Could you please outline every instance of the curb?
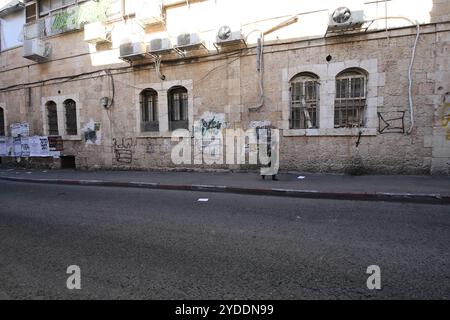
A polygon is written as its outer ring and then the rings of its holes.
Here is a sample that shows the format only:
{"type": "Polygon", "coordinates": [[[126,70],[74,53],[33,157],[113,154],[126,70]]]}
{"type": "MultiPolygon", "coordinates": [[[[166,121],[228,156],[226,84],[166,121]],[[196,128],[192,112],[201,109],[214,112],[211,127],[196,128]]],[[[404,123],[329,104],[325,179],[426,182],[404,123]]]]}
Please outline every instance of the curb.
{"type": "Polygon", "coordinates": [[[281,189],[272,188],[268,189],[233,187],[214,185],[178,185],[143,182],[125,182],[98,180],[80,180],[58,179],[37,179],[6,177],[0,177],[0,180],[16,182],[67,185],[92,186],[115,187],[135,188],[169,190],[188,191],[195,191],[223,193],[274,196],[317,199],[349,200],[364,201],[379,201],[402,202],[424,203],[435,204],[450,204],[450,196],[438,194],[389,193],[383,193],[379,192],[369,193],[337,192],[323,192],[315,190],[281,189]]]}

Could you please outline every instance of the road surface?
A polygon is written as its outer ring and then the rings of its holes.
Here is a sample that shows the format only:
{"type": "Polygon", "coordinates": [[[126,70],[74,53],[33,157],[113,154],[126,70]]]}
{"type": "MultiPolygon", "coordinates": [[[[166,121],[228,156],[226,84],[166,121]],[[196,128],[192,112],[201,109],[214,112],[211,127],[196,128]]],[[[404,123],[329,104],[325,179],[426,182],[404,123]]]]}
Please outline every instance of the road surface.
{"type": "Polygon", "coordinates": [[[320,200],[194,192],[17,183],[2,181],[0,185],[0,299],[298,299],[382,299],[401,298],[450,299],[450,206],[376,202],[320,200]],[[81,290],[70,290],[66,288],[67,269],[72,264],[81,268],[81,290]],[[381,271],[381,290],[368,290],[366,269],[371,265],[378,265],[381,271]],[[198,201],[202,197],[209,201],[198,201]]]}

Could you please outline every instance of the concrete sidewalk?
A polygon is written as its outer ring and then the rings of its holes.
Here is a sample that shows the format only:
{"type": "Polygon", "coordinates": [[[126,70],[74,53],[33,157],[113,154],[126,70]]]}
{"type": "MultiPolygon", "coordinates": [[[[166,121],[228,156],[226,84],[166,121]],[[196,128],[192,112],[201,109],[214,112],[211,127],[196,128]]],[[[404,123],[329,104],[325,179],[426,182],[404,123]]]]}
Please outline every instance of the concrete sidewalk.
{"type": "Polygon", "coordinates": [[[450,177],[442,176],[423,176],[377,175],[357,176],[326,174],[305,174],[283,173],[278,175],[279,181],[273,181],[268,178],[262,180],[258,173],[192,172],[160,172],[138,171],[99,171],[53,170],[7,169],[0,169],[0,179],[14,181],[48,183],[145,188],[221,192],[313,198],[323,198],[357,200],[409,201],[422,202],[450,203],[450,177]]]}

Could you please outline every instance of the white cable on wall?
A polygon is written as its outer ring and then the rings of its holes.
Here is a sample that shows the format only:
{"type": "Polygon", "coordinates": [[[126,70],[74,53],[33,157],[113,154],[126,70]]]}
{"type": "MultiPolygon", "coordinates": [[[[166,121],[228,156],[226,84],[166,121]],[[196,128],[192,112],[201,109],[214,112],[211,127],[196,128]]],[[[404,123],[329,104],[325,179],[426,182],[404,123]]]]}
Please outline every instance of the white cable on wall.
{"type": "Polygon", "coordinates": [[[408,99],[409,103],[410,121],[411,123],[409,129],[407,130],[407,134],[411,134],[415,124],[414,117],[412,90],[413,81],[412,80],[412,70],[415,58],[417,46],[420,35],[420,27],[419,22],[406,17],[400,16],[385,16],[387,17],[371,19],[371,21],[389,19],[402,19],[407,21],[416,26],[416,36],[412,50],[412,54],[408,70],[408,99]]]}
{"type": "Polygon", "coordinates": [[[259,66],[260,70],[258,72],[259,77],[259,81],[260,97],[259,102],[256,106],[249,107],[249,111],[256,111],[260,109],[264,104],[265,99],[264,88],[264,62],[263,58],[264,52],[264,32],[260,30],[253,30],[247,34],[245,41],[247,42],[247,41],[249,37],[252,33],[256,32],[260,33],[260,35],[261,43],[259,47],[257,47],[257,51],[259,48],[259,66]]]}

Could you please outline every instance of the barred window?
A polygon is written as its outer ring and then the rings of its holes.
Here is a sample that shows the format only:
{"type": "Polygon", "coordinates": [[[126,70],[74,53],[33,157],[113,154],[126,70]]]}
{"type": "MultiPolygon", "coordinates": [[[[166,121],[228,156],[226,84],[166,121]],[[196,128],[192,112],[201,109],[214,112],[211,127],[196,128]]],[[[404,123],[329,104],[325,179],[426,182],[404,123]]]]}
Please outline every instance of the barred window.
{"type": "Polygon", "coordinates": [[[353,69],[349,70],[346,70],[336,77],[336,90],[335,105],[334,126],[335,128],[344,127],[359,127],[364,126],[364,114],[366,102],[366,88],[367,78],[364,71],[357,69],[353,69]]]}
{"type": "Polygon", "coordinates": [[[57,106],[55,102],[53,101],[48,101],[45,106],[46,107],[47,117],[47,123],[48,135],[52,136],[53,135],[59,135],[58,125],[57,112],[57,106]]]}
{"type": "Polygon", "coordinates": [[[6,135],[5,130],[5,124],[4,109],[2,108],[0,108],[0,136],[4,136],[6,135]]]}
{"type": "Polygon", "coordinates": [[[187,89],[181,86],[176,86],[169,89],[168,94],[169,128],[172,131],[178,129],[188,129],[188,93],[187,89]]]}
{"type": "Polygon", "coordinates": [[[318,126],[319,90],[319,79],[316,75],[309,73],[300,73],[290,81],[290,93],[291,97],[290,110],[290,129],[298,129],[317,128],[318,126]]]}
{"type": "Polygon", "coordinates": [[[68,99],[63,102],[65,114],[66,134],[69,135],[76,135],[78,134],[77,125],[77,118],[76,103],[73,99],[68,99]]]}
{"type": "Polygon", "coordinates": [[[140,94],[141,119],[141,132],[155,131],[159,131],[158,112],[158,95],[156,91],[152,89],[144,89],[140,94]]]}

